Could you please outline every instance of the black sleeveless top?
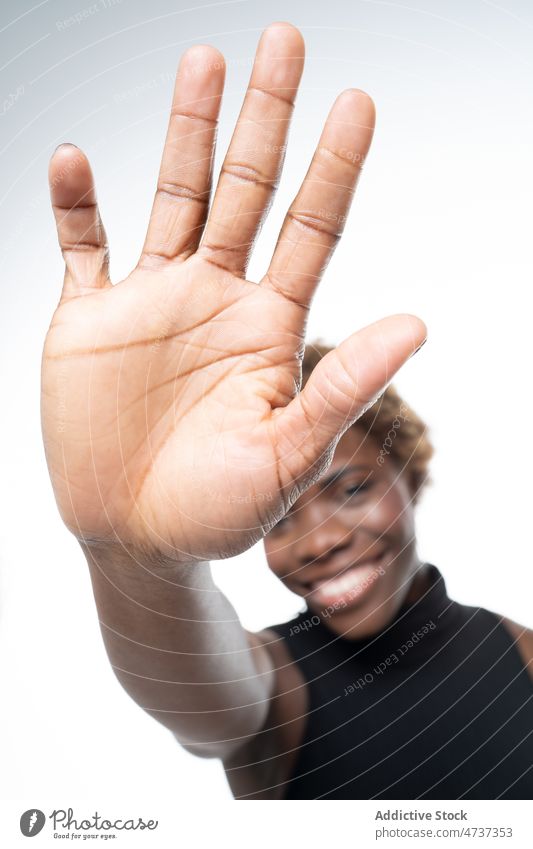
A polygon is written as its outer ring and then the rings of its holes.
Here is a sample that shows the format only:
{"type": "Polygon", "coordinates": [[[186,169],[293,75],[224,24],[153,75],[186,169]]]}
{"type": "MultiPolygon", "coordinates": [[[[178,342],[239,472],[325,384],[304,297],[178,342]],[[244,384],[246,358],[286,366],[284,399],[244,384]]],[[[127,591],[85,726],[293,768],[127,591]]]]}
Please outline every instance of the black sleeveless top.
{"type": "Polygon", "coordinates": [[[420,600],[402,607],[390,625],[377,636],[352,641],[338,636],[308,609],[290,621],[270,627],[281,636],[306,680],[310,699],[304,737],[284,799],[533,799],[533,683],[510,633],[497,615],[482,608],[465,606],[449,599],[442,576],[436,567],[428,563],[431,585],[420,600]]]}

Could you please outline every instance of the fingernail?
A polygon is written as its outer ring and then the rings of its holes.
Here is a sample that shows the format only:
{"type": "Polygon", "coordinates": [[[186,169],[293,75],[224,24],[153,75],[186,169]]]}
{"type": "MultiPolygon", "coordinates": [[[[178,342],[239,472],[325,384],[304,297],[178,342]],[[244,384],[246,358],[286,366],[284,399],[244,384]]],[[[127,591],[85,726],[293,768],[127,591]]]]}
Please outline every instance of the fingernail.
{"type": "Polygon", "coordinates": [[[413,356],[421,349],[426,342],[427,340],[427,336],[421,343],[413,352],[410,356],[412,357],[413,356]]]}
{"type": "Polygon", "coordinates": [[[76,145],[72,143],[68,142],[66,143],[61,143],[55,148],[54,153],[55,154],[61,147],[70,146],[77,148],[77,145],[76,145]]]}

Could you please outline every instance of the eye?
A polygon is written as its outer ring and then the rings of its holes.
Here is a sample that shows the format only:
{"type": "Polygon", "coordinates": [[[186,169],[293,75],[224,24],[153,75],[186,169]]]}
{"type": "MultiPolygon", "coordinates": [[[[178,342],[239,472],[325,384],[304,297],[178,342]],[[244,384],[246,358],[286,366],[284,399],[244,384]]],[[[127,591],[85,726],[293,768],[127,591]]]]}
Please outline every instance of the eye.
{"type": "Polygon", "coordinates": [[[370,484],[366,483],[362,483],[364,484],[354,485],[350,486],[345,489],[345,495],[352,496],[364,491],[368,490],[370,488],[370,484]]]}
{"type": "Polygon", "coordinates": [[[269,533],[272,534],[285,531],[288,527],[290,523],[290,515],[286,515],[280,519],[272,528],[269,533]]]}

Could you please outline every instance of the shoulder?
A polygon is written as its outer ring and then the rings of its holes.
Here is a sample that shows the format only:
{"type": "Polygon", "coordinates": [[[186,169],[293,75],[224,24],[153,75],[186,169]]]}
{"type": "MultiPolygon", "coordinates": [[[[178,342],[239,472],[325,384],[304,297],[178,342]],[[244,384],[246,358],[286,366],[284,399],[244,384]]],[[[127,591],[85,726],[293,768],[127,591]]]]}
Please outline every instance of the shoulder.
{"type": "Polygon", "coordinates": [[[258,632],[246,632],[250,646],[268,654],[274,677],[274,681],[268,714],[263,728],[247,743],[223,763],[228,782],[235,798],[261,799],[274,798],[283,798],[286,784],[292,773],[304,734],[308,707],[307,686],[301,670],[294,662],[287,648],[285,640],[275,631],[269,628],[258,632]]]}
{"type": "Polygon", "coordinates": [[[467,618],[471,618],[471,614],[474,613],[478,616],[483,617],[487,629],[493,631],[495,622],[501,626],[511,639],[525,667],[533,680],[533,629],[527,627],[503,615],[499,612],[483,607],[466,605],[454,602],[457,609],[462,611],[467,618]]]}
{"type": "Polygon", "coordinates": [[[533,679],[533,630],[526,627],[506,617],[501,616],[501,623],[510,634],[523,661],[533,679]]]}

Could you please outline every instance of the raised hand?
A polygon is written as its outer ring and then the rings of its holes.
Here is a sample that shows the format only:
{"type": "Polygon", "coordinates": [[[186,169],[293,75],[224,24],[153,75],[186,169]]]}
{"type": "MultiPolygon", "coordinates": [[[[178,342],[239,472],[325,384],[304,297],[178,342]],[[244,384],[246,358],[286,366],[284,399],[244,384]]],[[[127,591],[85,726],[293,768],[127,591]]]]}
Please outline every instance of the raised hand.
{"type": "Polygon", "coordinates": [[[299,31],[287,23],[271,25],[261,36],[248,89],[209,210],[209,198],[216,127],[224,81],[224,57],[212,47],[200,45],[187,50],[180,62],[155,198],[145,242],[137,267],[115,286],[109,280],[107,239],[99,215],[91,170],[85,155],[75,146],[61,146],[52,157],[49,172],[52,202],[66,268],[61,299],[51,322],[43,353],[42,418],[46,457],[62,520],[82,542],[125,545],[130,549],[183,561],[227,557],[246,549],[268,531],[296,499],[329,464],[338,437],[374,401],[427,335],[424,323],[413,315],[392,315],[353,334],[319,364],[302,393],[298,391],[306,321],[313,294],[337,242],[373,132],[375,108],[367,94],[351,88],[340,94],[330,111],[307,175],[287,214],[269,267],[259,284],[245,280],[248,257],[278,182],[289,123],[303,66],[304,43],[299,31]]]}

